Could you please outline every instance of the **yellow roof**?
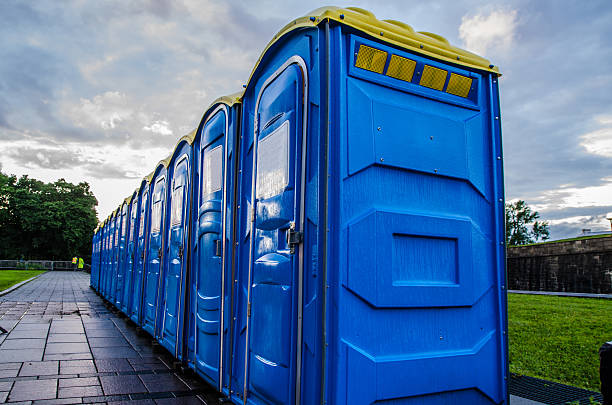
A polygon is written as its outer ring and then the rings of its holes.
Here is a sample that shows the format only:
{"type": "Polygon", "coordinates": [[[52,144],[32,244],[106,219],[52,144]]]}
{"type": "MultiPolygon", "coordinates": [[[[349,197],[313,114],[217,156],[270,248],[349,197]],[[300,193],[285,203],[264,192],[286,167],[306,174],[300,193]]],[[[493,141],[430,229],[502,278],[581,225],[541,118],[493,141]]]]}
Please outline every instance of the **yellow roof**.
{"type": "Polygon", "coordinates": [[[176,153],[177,149],[181,143],[181,142],[185,141],[190,145],[192,145],[193,141],[194,141],[197,130],[195,129],[189,133],[181,137],[177,142],[172,153],[170,155],[168,159],[168,161],[170,160],[172,156],[176,153]]]}
{"type": "Polygon", "coordinates": [[[304,16],[293,20],[280,30],[267,45],[251,73],[249,81],[268,49],[281,38],[295,29],[316,26],[328,20],[334,21],[354,28],[369,36],[407,50],[446,62],[495,73],[499,75],[499,70],[497,66],[493,66],[487,59],[449,44],[447,39],[439,35],[427,32],[416,32],[407,24],[393,20],[378,20],[372,12],[356,7],[343,8],[331,6],[316,9],[304,16]]]}

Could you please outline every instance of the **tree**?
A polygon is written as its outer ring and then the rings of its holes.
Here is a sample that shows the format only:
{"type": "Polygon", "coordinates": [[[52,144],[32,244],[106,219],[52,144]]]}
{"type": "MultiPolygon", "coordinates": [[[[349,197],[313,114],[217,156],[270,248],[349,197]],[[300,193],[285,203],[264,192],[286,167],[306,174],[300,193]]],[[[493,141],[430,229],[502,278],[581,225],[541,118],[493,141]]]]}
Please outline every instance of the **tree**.
{"type": "Polygon", "coordinates": [[[548,221],[538,221],[540,214],[536,211],[532,211],[525,201],[519,200],[515,202],[506,204],[505,218],[506,222],[506,239],[507,245],[522,245],[530,243],[534,243],[540,240],[546,240],[550,238],[548,226],[548,221]]]}
{"type": "Polygon", "coordinates": [[[0,259],[41,259],[68,260],[74,256],[80,256],[89,261],[91,253],[91,242],[97,221],[95,209],[97,201],[86,181],[75,185],[62,179],[52,183],[46,183],[24,176],[18,178],[0,173],[0,259]]]}

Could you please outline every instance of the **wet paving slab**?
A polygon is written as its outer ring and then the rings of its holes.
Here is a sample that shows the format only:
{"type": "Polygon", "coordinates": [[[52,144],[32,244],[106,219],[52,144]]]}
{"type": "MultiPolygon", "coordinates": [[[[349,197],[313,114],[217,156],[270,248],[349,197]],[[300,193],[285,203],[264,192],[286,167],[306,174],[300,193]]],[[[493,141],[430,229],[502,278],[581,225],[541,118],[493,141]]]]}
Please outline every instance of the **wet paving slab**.
{"type": "Polygon", "coordinates": [[[220,403],[213,388],[191,373],[181,373],[172,368],[174,361],[171,355],[152,343],[152,339],[101,299],[89,286],[89,275],[75,272],[47,272],[37,279],[0,298],[0,326],[9,333],[0,334],[0,403],[27,404],[79,404],[83,403],[134,404],[191,404],[220,403]]]}

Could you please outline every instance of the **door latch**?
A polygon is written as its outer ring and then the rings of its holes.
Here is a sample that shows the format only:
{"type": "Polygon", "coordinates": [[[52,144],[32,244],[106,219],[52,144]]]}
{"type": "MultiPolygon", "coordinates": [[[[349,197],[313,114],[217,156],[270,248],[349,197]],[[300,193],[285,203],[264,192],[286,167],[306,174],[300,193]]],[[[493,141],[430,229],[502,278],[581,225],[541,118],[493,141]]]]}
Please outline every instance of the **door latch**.
{"type": "Polygon", "coordinates": [[[158,250],[158,258],[161,258],[162,256],[162,250],[161,246],[158,250]]]}
{"type": "Polygon", "coordinates": [[[184,251],[183,245],[180,245],[178,249],[178,255],[181,260],[183,257],[183,249],[184,251]]]}
{"type": "Polygon", "coordinates": [[[291,225],[287,232],[287,244],[290,250],[290,253],[293,254],[295,253],[295,247],[301,243],[303,242],[303,232],[297,231],[295,229],[295,223],[291,223],[291,225]]]}

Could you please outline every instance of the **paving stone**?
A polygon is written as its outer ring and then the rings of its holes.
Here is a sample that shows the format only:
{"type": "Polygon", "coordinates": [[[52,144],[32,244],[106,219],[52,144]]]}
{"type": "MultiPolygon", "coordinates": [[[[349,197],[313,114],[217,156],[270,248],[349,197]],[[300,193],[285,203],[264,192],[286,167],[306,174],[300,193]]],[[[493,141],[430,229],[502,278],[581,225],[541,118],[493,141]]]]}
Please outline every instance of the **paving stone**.
{"type": "Polygon", "coordinates": [[[59,354],[45,354],[44,359],[45,360],[59,360],[63,361],[68,360],[88,360],[93,358],[90,352],[87,353],[81,353],[59,354]]]}
{"type": "Polygon", "coordinates": [[[63,378],[59,379],[58,386],[60,388],[72,387],[83,386],[88,386],[99,385],[99,381],[97,377],[88,377],[86,378],[73,378],[69,379],[63,378]]]}
{"type": "Polygon", "coordinates": [[[119,401],[107,402],[108,405],[155,405],[155,404],[154,400],[150,399],[142,399],[140,400],[119,401]]]}
{"type": "Polygon", "coordinates": [[[89,345],[86,343],[47,343],[45,350],[45,354],[60,354],[83,353],[89,353],[89,345]]]}
{"type": "Polygon", "coordinates": [[[100,347],[96,348],[91,348],[94,358],[99,359],[122,358],[129,358],[140,357],[136,351],[129,347],[119,347],[107,348],[100,347]]]}
{"type": "Polygon", "coordinates": [[[132,371],[134,370],[130,363],[125,359],[96,359],[95,362],[98,372],[111,372],[128,371],[132,371]]]}
{"type": "Polygon", "coordinates": [[[60,374],[77,374],[92,373],[96,373],[96,368],[92,360],[64,360],[60,362],[60,374]]]}
{"type": "Polygon", "coordinates": [[[102,390],[100,386],[96,385],[97,386],[80,386],[63,388],[59,388],[58,397],[61,398],[79,397],[96,396],[103,395],[102,390]]]}
{"type": "Polygon", "coordinates": [[[40,400],[34,401],[33,405],[53,405],[74,404],[81,404],[82,402],[82,398],[78,397],[80,398],[64,398],[48,400],[40,400]]]}
{"type": "Polygon", "coordinates": [[[95,329],[91,330],[87,330],[86,333],[88,338],[99,338],[106,337],[104,338],[115,337],[122,337],[122,335],[119,330],[115,329],[95,329]]]}
{"type": "Polygon", "coordinates": [[[15,362],[38,361],[42,361],[43,353],[43,349],[32,349],[12,350],[8,350],[0,349],[0,363],[9,362],[15,362]]]}
{"type": "Polygon", "coordinates": [[[41,330],[46,332],[49,328],[49,323],[38,323],[40,322],[34,323],[35,322],[29,323],[24,323],[20,322],[19,324],[14,327],[14,331],[41,331],[41,330]]]}
{"type": "Polygon", "coordinates": [[[185,391],[189,389],[182,381],[172,374],[146,374],[142,375],[139,375],[140,378],[149,392],[156,392],[179,391],[185,391]]]}
{"type": "Polygon", "coordinates": [[[6,392],[10,391],[11,388],[13,383],[12,381],[9,381],[5,382],[0,382],[0,392],[6,392]]]}
{"type": "Polygon", "coordinates": [[[4,370],[11,370],[15,369],[19,370],[21,367],[23,363],[21,362],[16,362],[14,363],[3,363],[1,367],[0,368],[4,370]]]}
{"type": "Polygon", "coordinates": [[[195,396],[187,396],[185,397],[172,398],[156,399],[155,402],[156,404],[161,405],[202,405],[204,402],[195,396]]]}
{"type": "Polygon", "coordinates": [[[59,369],[59,361],[43,361],[41,362],[25,362],[21,368],[19,376],[32,376],[51,375],[55,375],[59,374],[58,367],[59,369]]]}
{"type": "Polygon", "coordinates": [[[19,401],[29,401],[43,399],[52,399],[56,398],[57,390],[57,380],[53,379],[47,380],[16,381],[9,395],[8,399],[10,402],[19,401]]]}
{"type": "Polygon", "coordinates": [[[13,330],[7,337],[7,339],[46,339],[47,335],[47,330],[37,329],[35,330],[13,330]]]}
{"type": "Polygon", "coordinates": [[[2,349],[7,349],[11,350],[20,349],[30,349],[35,348],[42,349],[45,347],[46,339],[9,339],[4,341],[0,347],[2,349]]]}
{"type": "Polygon", "coordinates": [[[10,369],[4,370],[3,368],[4,364],[2,363],[0,363],[0,378],[7,378],[16,377],[19,371],[19,369],[10,369]]]}
{"type": "Polygon", "coordinates": [[[76,333],[74,334],[67,334],[61,333],[63,334],[49,334],[47,340],[48,343],[79,343],[88,342],[85,334],[76,333]]]}
{"type": "Polygon", "coordinates": [[[0,392],[0,403],[2,403],[6,402],[6,400],[8,396],[9,392],[0,392]]]}
{"type": "Polygon", "coordinates": [[[99,378],[105,395],[139,393],[148,391],[141,381],[136,375],[124,375],[120,376],[104,376],[99,378]]]}
{"type": "Polygon", "coordinates": [[[105,338],[94,338],[90,337],[88,341],[91,348],[104,347],[113,347],[124,346],[129,347],[130,345],[126,339],[122,338],[115,337],[105,338]]]}

